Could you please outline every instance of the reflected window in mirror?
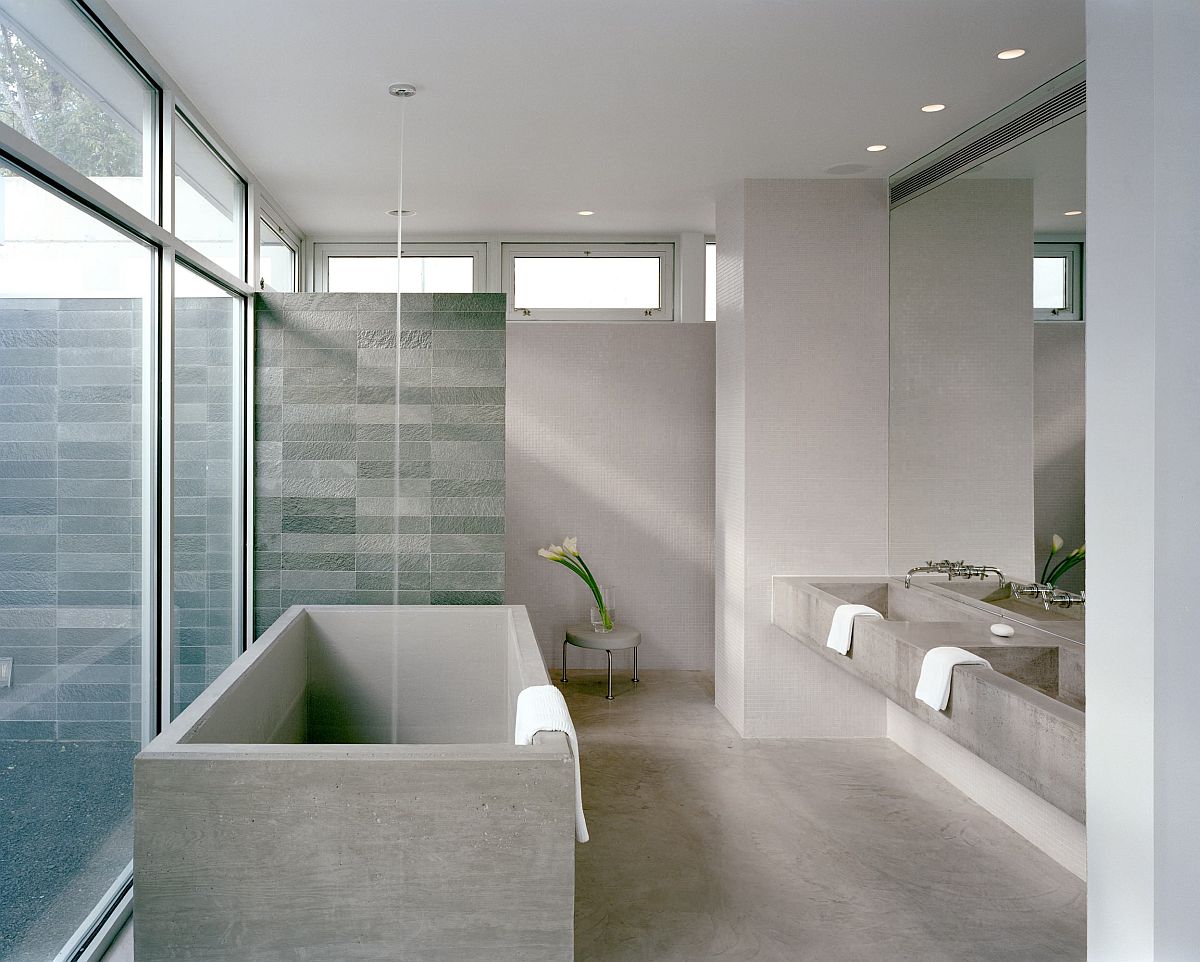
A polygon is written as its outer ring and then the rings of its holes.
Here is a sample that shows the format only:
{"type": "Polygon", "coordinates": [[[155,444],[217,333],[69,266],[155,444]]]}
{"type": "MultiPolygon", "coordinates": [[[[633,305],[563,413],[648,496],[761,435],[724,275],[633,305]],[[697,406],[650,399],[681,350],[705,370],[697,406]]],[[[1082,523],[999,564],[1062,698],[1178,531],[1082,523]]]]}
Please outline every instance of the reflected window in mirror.
{"type": "Polygon", "coordinates": [[[1041,321],[1074,321],[1082,319],[1082,245],[1078,243],[1036,243],[1034,247],[1033,288],[1034,319],[1041,321]]]}

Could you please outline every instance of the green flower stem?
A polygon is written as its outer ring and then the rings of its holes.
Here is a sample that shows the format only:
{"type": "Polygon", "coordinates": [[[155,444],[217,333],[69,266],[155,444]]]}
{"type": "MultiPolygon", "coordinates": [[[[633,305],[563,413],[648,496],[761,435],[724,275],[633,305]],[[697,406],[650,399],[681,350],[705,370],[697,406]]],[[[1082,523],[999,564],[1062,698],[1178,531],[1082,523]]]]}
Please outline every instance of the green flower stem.
{"type": "Polygon", "coordinates": [[[579,563],[587,573],[597,604],[598,611],[601,615],[606,630],[611,630],[612,626],[612,621],[611,616],[599,590],[598,585],[588,566],[580,554],[576,553],[573,556],[579,563]]]}
{"type": "Polygon", "coordinates": [[[574,559],[579,561],[582,568],[564,558],[558,558],[552,559],[566,567],[580,577],[591,591],[597,603],[598,610],[601,612],[606,630],[612,628],[612,622],[596,582],[590,571],[579,555],[573,555],[574,559]]]}
{"type": "Polygon", "coordinates": [[[1051,563],[1061,549],[1052,549],[1046,559],[1041,575],[1040,583],[1044,584],[1051,583],[1047,581],[1048,573],[1050,570],[1051,563]]]}
{"type": "Polygon", "coordinates": [[[1085,560],[1085,556],[1073,554],[1060,562],[1049,575],[1049,580],[1043,583],[1052,585],[1056,584],[1058,580],[1070,570],[1085,560]]]}

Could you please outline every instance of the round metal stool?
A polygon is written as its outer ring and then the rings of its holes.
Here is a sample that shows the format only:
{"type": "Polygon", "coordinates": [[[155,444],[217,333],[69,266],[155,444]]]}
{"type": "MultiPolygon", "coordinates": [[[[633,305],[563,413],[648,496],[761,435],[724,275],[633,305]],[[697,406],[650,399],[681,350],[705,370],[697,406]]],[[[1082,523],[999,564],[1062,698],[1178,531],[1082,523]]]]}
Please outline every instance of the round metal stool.
{"type": "Polygon", "coordinates": [[[566,661],[566,649],[568,644],[582,648],[606,651],[608,658],[608,690],[607,699],[612,701],[612,651],[633,648],[633,683],[638,683],[637,670],[637,648],[640,643],[640,632],[626,627],[615,627],[609,632],[595,632],[590,624],[579,624],[567,627],[563,645],[563,667],[561,681],[567,684],[566,661]]]}

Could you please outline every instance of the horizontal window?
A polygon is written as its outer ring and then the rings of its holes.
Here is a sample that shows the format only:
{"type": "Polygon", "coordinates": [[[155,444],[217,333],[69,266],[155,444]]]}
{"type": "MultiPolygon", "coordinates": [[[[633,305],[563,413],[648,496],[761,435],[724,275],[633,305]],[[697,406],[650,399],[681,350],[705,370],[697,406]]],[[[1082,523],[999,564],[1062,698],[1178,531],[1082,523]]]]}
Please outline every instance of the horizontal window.
{"type": "Polygon", "coordinates": [[[554,244],[506,244],[503,248],[504,287],[509,296],[509,318],[515,320],[673,320],[673,244],[604,244],[582,245],[554,244]]]}
{"type": "Polygon", "coordinates": [[[398,280],[403,293],[470,293],[484,288],[485,245],[443,243],[405,244],[398,277],[394,244],[331,244],[316,244],[315,251],[317,289],[332,292],[396,292],[398,280]]]}
{"type": "Polygon", "coordinates": [[[265,219],[260,219],[259,252],[259,287],[281,292],[295,292],[297,287],[297,251],[290,242],[265,219]]]}
{"type": "Polygon", "coordinates": [[[155,217],[152,154],[158,92],[79,8],[68,0],[0,0],[0,120],[146,216],[155,217]]]}

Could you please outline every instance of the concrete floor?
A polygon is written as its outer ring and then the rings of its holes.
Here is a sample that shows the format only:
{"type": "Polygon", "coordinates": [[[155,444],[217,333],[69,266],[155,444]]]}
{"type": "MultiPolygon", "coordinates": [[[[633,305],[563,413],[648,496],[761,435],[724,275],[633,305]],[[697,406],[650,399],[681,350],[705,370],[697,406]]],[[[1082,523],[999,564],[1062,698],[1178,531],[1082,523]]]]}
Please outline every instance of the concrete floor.
{"type": "Polygon", "coordinates": [[[592,841],[576,850],[576,962],[739,960],[794,962],[889,962],[893,960],[1050,962],[1085,958],[1085,885],[888,740],[741,740],[713,707],[712,679],[704,674],[643,671],[637,687],[623,677],[612,702],[605,701],[603,674],[573,672],[565,691],[581,740],[585,804],[592,841]]]}
{"type": "MultiPolygon", "coordinates": [[[[580,737],[590,842],[576,848],[576,962],[747,960],[777,962],[1050,962],[1085,959],[1085,891],[1084,884],[888,740],[741,740],[713,707],[712,677],[699,673],[642,671],[638,687],[620,677],[614,702],[605,701],[604,673],[575,671],[564,688],[580,737]]],[[[127,930],[106,962],[130,962],[133,953],[127,930]]]]}

